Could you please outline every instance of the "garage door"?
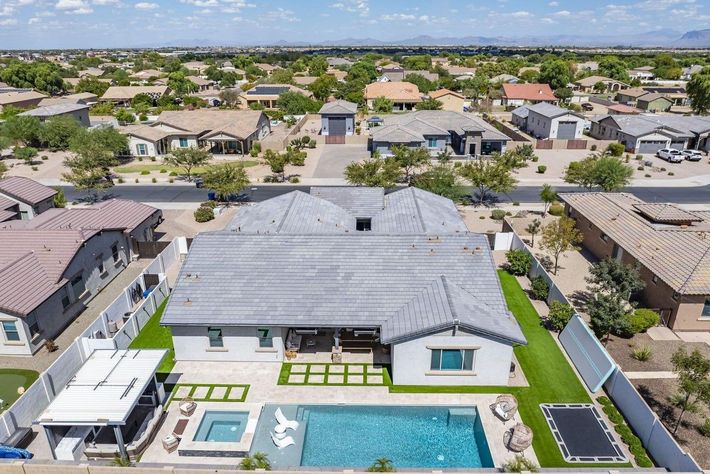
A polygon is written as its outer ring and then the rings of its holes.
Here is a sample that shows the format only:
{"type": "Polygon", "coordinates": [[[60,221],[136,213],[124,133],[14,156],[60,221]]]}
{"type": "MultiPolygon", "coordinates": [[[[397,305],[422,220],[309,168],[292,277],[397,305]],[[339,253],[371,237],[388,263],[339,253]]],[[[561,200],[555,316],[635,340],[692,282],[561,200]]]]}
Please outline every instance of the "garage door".
{"type": "Polygon", "coordinates": [[[574,139],[576,130],[577,124],[576,122],[559,122],[558,126],[557,139],[574,139]]]}
{"type": "Polygon", "coordinates": [[[666,146],[667,142],[663,141],[641,141],[636,152],[643,154],[653,154],[666,146]]]}
{"type": "Polygon", "coordinates": [[[685,141],[672,141],[670,147],[671,148],[679,150],[683,150],[685,147],[684,148],[685,141]]]}
{"type": "Polygon", "coordinates": [[[343,118],[329,118],[329,135],[346,135],[346,120],[343,116],[343,118]]]}

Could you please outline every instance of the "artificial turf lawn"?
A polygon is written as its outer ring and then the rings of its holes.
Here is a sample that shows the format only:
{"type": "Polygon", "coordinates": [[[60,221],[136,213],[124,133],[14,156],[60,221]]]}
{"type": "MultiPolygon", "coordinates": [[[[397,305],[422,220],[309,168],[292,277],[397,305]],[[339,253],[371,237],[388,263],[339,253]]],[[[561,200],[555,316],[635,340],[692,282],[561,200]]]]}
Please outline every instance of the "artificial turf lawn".
{"type": "Polygon", "coordinates": [[[38,372],[31,370],[7,368],[9,369],[0,369],[0,397],[3,401],[0,411],[1,412],[10,407],[20,396],[17,391],[21,385],[26,390],[36,381],[39,375],[38,372]]]}
{"type": "MultiPolygon", "coordinates": [[[[532,428],[534,435],[533,446],[541,467],[582,467],[627,466],[631,464],[594,464],[566,463],[563,458],[539,406],[542,403],[591,403],[589,396],[549,332],[543,327],[539,316],[514,276],[500,269],[498,274],[508,307],[516,318],[528,342],[528,346],[515,346],[514,351],[517,359],[529,383],[529,387],[453,386],[449,387],[411,386],[391,386],[390,391],[394,393],[510,393],[515,395],[518,401],[520,414],[524,422],[532,428]]],[[[499,439],[490,442],[501,442],[499,439]]]]}
{"type": "Polygon", "coordinates": [[[173,344],[171,329],[160,325],[160,320],[168,300],[166,299],[158,308],[128,347],[131,349],[168,349],[168,354],[166,355],[157,371],[158,374],[166,374],[170,373],[175,364],[173,344]]]}

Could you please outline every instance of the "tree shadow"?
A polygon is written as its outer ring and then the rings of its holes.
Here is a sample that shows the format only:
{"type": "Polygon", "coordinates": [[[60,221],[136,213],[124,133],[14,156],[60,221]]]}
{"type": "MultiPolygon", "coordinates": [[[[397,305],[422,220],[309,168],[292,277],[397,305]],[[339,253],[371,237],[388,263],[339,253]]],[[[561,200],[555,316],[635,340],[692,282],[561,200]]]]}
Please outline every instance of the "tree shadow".
{"type": "Polygon", "coordinates": [[[667,426],[671,426],[676,421],[674,407],[667,402],[667,400],[661,399],[658,398],[647,385],[643,384],[636,387],[639,393],[649,406],[657,415],[662,422],[667,426]]]}
{"type": "Polygon", "coordinates": [[[568,295],[568,298],[575,307],[584,308],[590,300],[591,294],[585,290],[575,290],[574,292],[568,295]]]}
{"type": "Polygon", "coordinates": [[[473,191],[472,193],[468,194],[462,198],[466,205],[471,205],[475,207],[492,207],[502,201],[497,195],[490,192],[485,192],[482,194],[478,191],[473,191]]]}

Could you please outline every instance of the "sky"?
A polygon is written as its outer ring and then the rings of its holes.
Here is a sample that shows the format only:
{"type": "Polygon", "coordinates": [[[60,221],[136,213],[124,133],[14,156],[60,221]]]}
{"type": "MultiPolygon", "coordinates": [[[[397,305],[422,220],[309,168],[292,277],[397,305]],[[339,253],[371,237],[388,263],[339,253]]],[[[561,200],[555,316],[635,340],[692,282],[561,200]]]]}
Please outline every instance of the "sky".
{"type": "Polygon", "coordinates": [[[710,27],[710,0],[458,0],[135,0],[0,0],[0,49],[141,47],[148,46],[181,45],[201,40],[224,45],[274,44],[281,40],[313,42],[351,38],[372,38],[391,41],[425,35],[438,37],[485,36],[511,37],[565,35],[621,35],[642,33],[661,28],[682,32],[710,27]]]}

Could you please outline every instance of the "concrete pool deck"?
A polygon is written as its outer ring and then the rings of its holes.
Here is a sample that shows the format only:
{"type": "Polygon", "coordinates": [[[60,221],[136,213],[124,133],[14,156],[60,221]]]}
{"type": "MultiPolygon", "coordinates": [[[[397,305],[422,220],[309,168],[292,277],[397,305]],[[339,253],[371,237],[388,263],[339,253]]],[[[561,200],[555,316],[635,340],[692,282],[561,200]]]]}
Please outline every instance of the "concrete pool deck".
{"type": "MultiPolygon", "coordinates": [[[[448,405],[477,406],[494,464],[497,467],[512,459],[516,453],[508,450],[503,443],[503,434],[521,420],[518,414],[511,420],[504,422],[495,417],[488,407],[495,402],[497,394],[450,394],[442,393],[420,394],[398,394],[389,392],[388,387],[308,386],[278,385],[277,381],[281,368],[281,363],[231,362],[186,362],[178,361],[173,370],[173,374],[180,374],[178,383],[233,384],[250,384],[246,403],[228,403],[230,410],[240,411],[245,409],[245,405],[269,403],[290,405],[297,404],[316,404],[411,405],[448,405]]],[[[200,457],[179,456],[178,451],[167,453],[162,446],[162,439],[171,433],[177,421],[180,417],[178,403],[171,403],[164,421],[153,441],[141,458],[141,462],[150,463],[175,464],[236,465],[240,461],[236,458],[200,457]]],[[[539,464],[531,446],[520,454],[539,464]]],[[[200,420],[193,414],[190,423],[199,424],[200,420]]]]}

